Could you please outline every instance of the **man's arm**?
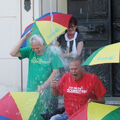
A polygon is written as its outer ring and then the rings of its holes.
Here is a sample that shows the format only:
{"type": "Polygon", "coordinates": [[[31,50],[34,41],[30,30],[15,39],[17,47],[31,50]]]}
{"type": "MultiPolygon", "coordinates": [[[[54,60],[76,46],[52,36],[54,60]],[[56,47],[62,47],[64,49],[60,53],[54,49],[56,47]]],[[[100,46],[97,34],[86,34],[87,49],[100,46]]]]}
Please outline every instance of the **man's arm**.
{"type": "Polygon", "coordinates": [[[26,34],[18,43],[12,50],[10,53],[11,56],[16,57],[21,57],[19,50],[21,47],[24,41],[29,38],[32,32],[32,30],[26,34]]]}
{"type": "Polygon", "coordinates": [[[53,96],[56,97],[60,95],[57,89],[57,87],[58,81],[51,81],[51,87],[53,96]]]}
{"type": "Polygon", "coordinates": [[[103,95],[101,98],[95,100],[91,99],[88,100],[88,102],[93,102],[105,104],[105,99],[103,95]]]}
{"type": "Polygon", "coordinates": [[[50,85],[51,81],[55,81],[55,80],[59,74],[59,69],[54,69],[50,76],[49,77],[47,81],[45,81],[43,85],[39,86],[38,85],[38,90],[40,93],[44,90],[50,85]]]}

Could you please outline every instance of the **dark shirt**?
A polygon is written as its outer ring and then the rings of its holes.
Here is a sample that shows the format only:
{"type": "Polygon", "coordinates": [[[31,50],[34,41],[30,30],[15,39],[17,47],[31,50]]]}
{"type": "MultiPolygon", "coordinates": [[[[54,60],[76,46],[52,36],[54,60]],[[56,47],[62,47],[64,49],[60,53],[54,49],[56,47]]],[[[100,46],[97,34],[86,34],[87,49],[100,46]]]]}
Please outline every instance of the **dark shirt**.
{"type": "MultiPolygon", "coordinates": [[[[61,47],[63,52],[65,53],[65,52],[67,48],[67,41],[65,39],[65,34],[63,34],[60,36],[59,37],[57,40],[59,43],[60,47],[61,47]]],[[[77,48],[78,43],[82,41],[84,41],[82,35],[78,34],[76,40],[76,48],[77,48]]],[[[73,41],[70,41],[70,51],[69,52],[73,51],[72,50],[73,41]]]]}

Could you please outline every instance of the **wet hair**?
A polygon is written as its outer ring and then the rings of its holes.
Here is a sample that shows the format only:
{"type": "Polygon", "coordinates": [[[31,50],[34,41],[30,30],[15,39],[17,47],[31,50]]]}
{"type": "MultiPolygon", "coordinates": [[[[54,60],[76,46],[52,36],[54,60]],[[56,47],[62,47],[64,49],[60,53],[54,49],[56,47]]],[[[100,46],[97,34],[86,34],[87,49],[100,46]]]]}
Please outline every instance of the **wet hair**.
{"type": "Polygon", "coordinates": [[[80,67],[82,63],[81,61],[81,58],[79,56],[74,58],[70,61],[70,63],[78,61],[80,63],[80,67]]]}
{"type": "MultiPolygon", "coordinates": [[[[78,23],[76,18],[73,16],[72,16],[69,22],[69,26],[72,24],[74,24],[76,27],[78,23]]],[[[76,31],[76,32],[80,33],[80,32],[77,26],[76,31]]]]}
{"type": "Polygon", "coordinates": [[[40,42],[41,45],[45,44],[44,43],[44,41],[40,35],[36,35],[36,34],[32,36],[30,40],[30,43],[40,42]]]}

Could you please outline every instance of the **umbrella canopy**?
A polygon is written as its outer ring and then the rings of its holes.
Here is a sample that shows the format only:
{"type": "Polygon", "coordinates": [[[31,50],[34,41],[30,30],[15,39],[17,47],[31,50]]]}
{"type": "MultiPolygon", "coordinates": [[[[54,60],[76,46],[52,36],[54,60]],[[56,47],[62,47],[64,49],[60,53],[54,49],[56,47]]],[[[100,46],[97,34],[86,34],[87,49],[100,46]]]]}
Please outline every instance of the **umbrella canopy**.
{"type": "MultiPolygon", "coordinates": [[[[22,37],[31,30],[33,30],[32,33],[32,35],[31,36],[35,34],[36,34],[40,35],[43,39],[45,41],[46,45],[48,45],[57,37],[61,34],[68,28],[69,22],[70,19],[72,15],[70,14],[66,14],[54,12],[52,14],[48,13],[35,20],[32,24],[28,25],[23,34],[22,37]]],[[[30,44],[29,45],[29,40],[28,40],[24,42],[22,46],[23,47],[29,46],[30,44]]]]}
{"type": "Polygon", "coordinates": [[[92,103],[87,104],[81,109],[72,115],[68,120],[120,120],[120,115],[119,117],[120,113],[120,107],[111,105],[100,104],[98,103],[90,102],[92,103]]]}
{"type": "Polygon", "coordinates": [[[9,93],[5,95],[1,100],[0,98],[0,120],[42,120],[41,116],[40,115],[40,109],[39,94],[38,92],[9,92],[9,93]]]}
{"type": "Polygon", "coordinates": [[[91,54],[82,65],[82,66],[89,65],[103,64],[106,63],[120,63],[120,42],[117,43],[108,45],[107,45],[101,48],[100,48],[91,54]]]}

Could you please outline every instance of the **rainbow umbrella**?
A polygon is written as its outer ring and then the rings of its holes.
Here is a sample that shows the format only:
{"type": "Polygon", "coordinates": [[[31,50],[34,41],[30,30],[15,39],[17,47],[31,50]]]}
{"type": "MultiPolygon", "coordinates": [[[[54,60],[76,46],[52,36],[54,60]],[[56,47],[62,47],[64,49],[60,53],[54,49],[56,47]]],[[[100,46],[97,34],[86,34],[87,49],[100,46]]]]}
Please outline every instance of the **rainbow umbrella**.
{"type": "MultiPolygon", "coordinates": [[[[31,30],[33,30],[32,34],[31,36],[35,34],[37,34],[41,36],[42,36],[43,40],[45,41],[46,45],[48,45],[57,37],[61,34],[68,28],[69,22],[70,19],[72,15],[70,14],[66,14],[54,12],[52,13],[48,13],[35,20],[32,24],[28,25],[23,34],[22,37],[31,30]]],[[[29,42],[30,37],[28,40],[23,43],[22,47],[25,47],[30,45],[29,42]]]]}
{"type": "Polygon", "coordinates": [[[40,101],[40,96],[38,92],[9,92],[9,93],[5,95],[1,100],[0,98],[0,120],[43,120],[43,119],[40,115],[40,114],[42,110],[42,108],[40,106],[41,102],[40,101]]]}
{"type": "Polygon", "coordinates": [[[100,48],[91,54],[82,65],[82,66],[89,65],[103,64],[108,63],[120,63],[120,42],[117,43],[108,45],[107,45],[103,47],[100,48]]]}
{"type": "Polygon", "coordinates": [[[120,120],[120,107],[118,106],[109,105],[101,104],[92,102],[88,104],[87,104],[81,109],[72,115],[68,120],[120,120]]]}

